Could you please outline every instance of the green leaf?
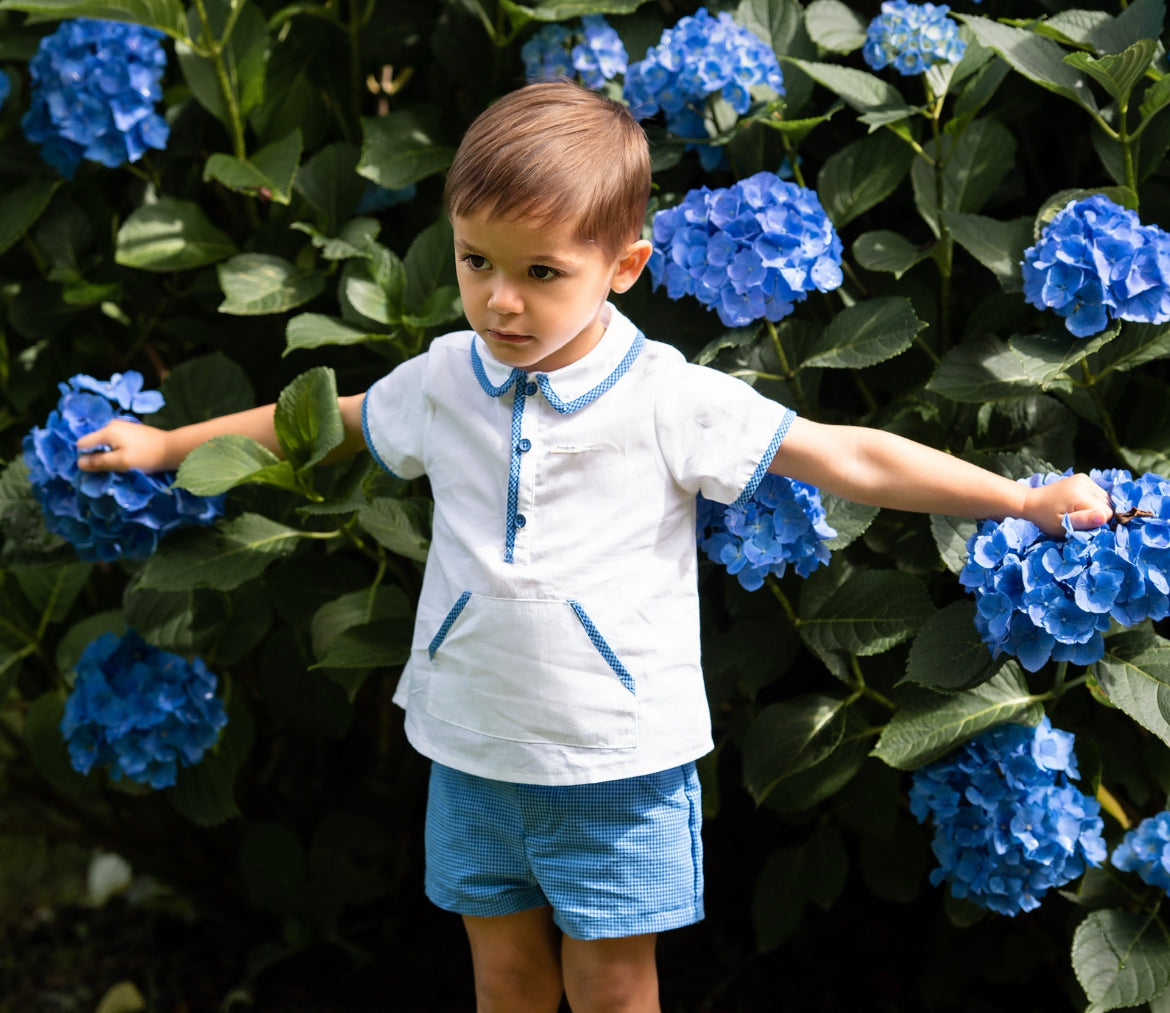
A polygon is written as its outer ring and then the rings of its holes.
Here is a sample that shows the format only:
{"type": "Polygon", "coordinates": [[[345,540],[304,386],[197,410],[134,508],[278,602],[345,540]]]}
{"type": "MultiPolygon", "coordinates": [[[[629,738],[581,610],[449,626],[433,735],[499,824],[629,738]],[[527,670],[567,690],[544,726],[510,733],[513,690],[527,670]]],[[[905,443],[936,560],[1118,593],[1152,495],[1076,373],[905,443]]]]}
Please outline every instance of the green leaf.
{"type": "Polygon", "coordinates": [[[923,624],[909,651],[906,676],[908,681],[942,692],[951,692],[971,688],[992,678],[1008,659],[1005,654],[995,659],[978,634],[975,624],[976,605],[972,600],[954,602],[933,615],[923,624]]]}
{"type": "Polygon", "coordinates": [[[894,193],[909,170],[915,156],[913,150],[903,141],[890,131],[880,131],[847,145],[829,156],[825,161],[817,177],[817,192],[825,211],[838,229],[881,202],[894,193]]]}
{"type": "Polygon", "coordinates": [[[1090,1003],[1085,1013],[1100,1013],[1120,1007],[1133,1007],[1149,1001],[1165,992],[1170,984],[1170,935],[1161,920],[1153,915],[1137,914],[1119,910],[1101,910],[1090,913],[1077,928],[1072,941],[1072,961],[1074,972],[1090,1003]]]}
{"type": "Polygon", "coordinates": [[[880,113],[884,119],[895,120],[905,118],[914,114],[914,108],[908,105],[895,87],[882,79],[866,72],[838,65],[807,61],[781,55],[779,58],[784,65],[793,64],[815,81],[839,96],[854,109],[862,113],[880,113]]]}
{"type": "Polygon", "coordinates": [[[1148,120],[1156,113],[1170,104],[1170,75],[1166,75],[1157,80],[1144,94],[1138,110],[1142,121],[1148,120]]]}
{"type": "Polygon", "coordinates": [[[822,694],[806,694],[765,707],[758,713],[749,727],[743,747],[744,776],[746,786],[758,803],[765,798],[777,782],[823,761],[841,742],[845,726],[846,701],[822,694]]]}
{"type": "Polygon", "coordinates": [[[1170,745],[1170,642],[1162,640],[1157,647],[1143,650],[1132,656],[1108,651],[1095,667],[1101,690],[1108,696],[1111,702],[1141,725],[1170,745]]]}
{"type": "Polygon", "coordinates": [[[303,148],[301,132],[296,129],[280,140],[266,146],[245,160],[222,153],[213,153],[205,164],[203,176],[204,182],[213,179],[237,192],[247,193],[280,204],[289,204],[293,183],[303,148]]]}
{"type": "Polygon", "coordinates": [[[235,780],[251,749],[254,738],[254,728],[251,714],[235,694],[227,703],[228,722],[221,732],[217,744],[194,766],[180,768],[174,786],[166,790],[166,796],[176,811],[191,822],[204,827],[218,825],[241,814],[235,799],[235,780]]]}
{"type": "Polygon", "coordinates": [[[779,812],[801,812],[809,810],[825,799],[834,795],[849,783],[862,768],[868,756],[870,728],[868,720],[861,716],[858,708],[849,708],[845,714],[845,734],[838,746],[819,762],[772,783],[763,804],[779,812]]]}
{"type": "Polygon", "coordinates": [[[861,234],[853,244],[852,252],[859,265],[869,270],[894,273],[895,278],[900,278],[917,264],[931,256],[934,248],[933,244],[924,246],[915,245],[899,234],[888,230],[878,230],[861,234]]]}
{"type": "Polygon", "coordinates": [[[2,0],[0,10],[20,11],[53,20],[65,20],[83,17],[136,23],[156,28],[177,39],[185,36],[185,23],[184,10],[180,0],[2,0]]]}
{"type": "Polygon", "coordinates": [[[347,629],[335,638],[324,658],[311,668],[323,668],[329,678],[344,688],[352,699],[372,669],[404,664],[410,655],[413,626],[412,620],[403,618],[386,618],[347,629]]]}
{"type": "Polygon", "coordinates": [[[858,369],[893,358],[910,347],[916,334],[927,325],[918,319],[910,302],[902,297],[880,296],[850,306],[838,313],[825,328],[809,350],[801,367],[813,367],[858,369]]]}
{"type": "Polygon", "coordinates": [[[803,639],[818,652],[841,650],[864,656],[882,653],[913,636],[934,610],[923,586],[918,579],[906,573],[874,570],[856,573],[849,578],[810,614],[805,614],[806,599],[802,597],[799,627],[803,639]]]}
{"type": "Polygon", "coordinates": [[[324,235],[335,236],[354,210],[369,184],[354,172],[360,155],[354,146],[338,142],[324,147],[301,166],[295,177],[294,187],[319,214],[317,223],[324,235]]]}
{"type": "Polygon", "coordinates": [[[1030,694],[1019,666],[1009,661],[992,679],[969,690],[946,695],[920,689],[899,696],[902,706],[885,727],[872,754],[896,769],[911,770],[940,757],[970,738],[998,724],[1009,722],[1035,725],[1043,715],[1042,704],[1030,694]]]}
{"type": "Polygon", "coordinates": [[[444,215],[422,230],[411,243],[403,261],[406,277],[406,284],[403,298],[404,306],[413,313],[421,310],[431,295],[447,286],[455,285],[457,281],[452,253],[453,235],[449,219],[444,215]]]}
{"type": "Polygon", "coordinates": [[[847,54],[861,48],[865,42],[868,23],[863,17],[839,0],[813,0],[806,9],[805,18],[806,26],[811,39],[826,50],[847,54]]]}
{"type": "Polygon", "coordinates": [[[274,418],[275,430],[285,457],[298,472],[318,463],[344,440],[345,433],[339,407],[335,375],[331,368],[319,366],[302,373],[283,389],[277,401],[274,418]]]}
{"type": "Polygon", "coordinates": [[[1025,29],[1012,27],[983,17],[959,14],[958,18],[973,30],[980,44],[997,52],[1019,73],[1044,88],[1071,100],[1089,111],[1097,112],[1096,102],[1082,74],[1064,63],[1064,50],[1055,42],[1025,29]]]}
{"type": "Polygon", "coordinates": [[[1093,78],[1107,90],[1115,101],[1126,104],[1133,89],[1151,67],[1159,48],[1158,42],[1151,38],[1144,38],[1135,42],[1120,53],[1098,57],[1082,52],[1070,53],[1063,58],[1065,63],[1093,78]]]}
{"type": "Polygon", "coordinates": [[[367,258],[372,255],[380,229],[380,224],[376,218],[358,217],[345,222],[340,235],[335,237],[327,236],[310,223],[300,222],[293,223],[292,228],[310,235],[313,246],[321,251],[322,257],[327,260],[342,260],[356,258],[367,258]]]}
{"type": "Polygon", "coordinates": [[[141,206],[129,215],[117,232],[115,248],[116,262],[123,266],[152,271],[172,271],[190,269],[221,261],[238,252],[231,239],[212,224],[198,204],[192,201],[175,198],[162,198],[155,203],[141,206]]]}
{"type": "Polygon", "coordinates": [[[515,18],[522,20],[534,19],[541,21],[565,21],[591,13],[610,14],[625,14],[634,12],[645,0],[540,0],[532,7],[526,6],[511,0],[502,0],[502,6],[515,18]]]}
{"type": "Polygon", "coordinates": [[[310,629],[314,656],[319,659],[324,657],[338,636],[347,630],[382,618],[410,618],[410,606],[401,590],[382,585],[346,593],[323,603],[314,613],[310,629]]]}
{"type": "Polygon", "coordinates": [[[182,462],[176,477],[175,484],[198,495],[209,496],[218,495],[241,484],[252,483],[272,485],[295,492],[304,492],[304,487],[297,480],[292,465],[253,439],[239,434],[228,434],[211,439],[193,449],[182,462]]]}
{"type": "Polygon", "coordinates": [[[147,418],[150,424],[169,429],[248,409],[255,405],[255,396],[251,384],[242,368],[222,353],[214,352],[181,362],[164,378],[160,389],[167,402],[160,411],[147,418]]]}
{"type": "Polygon", "coordinates": [[[430,542],[419,529],[416,519],[399,500],[382,497],[359,510],[357,517],[359,525],[381,545],[395,553],[420,562],[426,561],[430,542]]]}
{"type": "Polygon", "coordinates": [[[938,514],[931,514],[931,532],[941,558],[949,571],[957,575],[967,563],[966,543],[969,537],[977,531],[977,523],[971,519],[938,514]]]}
{"type": "Polygon", "coordinates": [[[68,753],[66,743],[59,726],[64,713],[64,698],[57,692],[48,692],[36,698],[29,706],[24,718],[24,739],[36,768],[56,791],[68,796],[78,795],[93,789],[93,783],[73,768],[68,753]]]}
{"type": "Polygon", "coordinates": [[[179,531],[167,537],[144,566],[141,576],[142,586],[165,591],[179,591],[199,587],[208,587],[219,590],[231,590],[262,573],[269,564],[294,550],[303,532],[254,513],[245,513],[212,529],[179,531]]]}
{"type": "Polygon", "coordinates": [[[1143,39],[1159,39],[1162,34],[1166,11],[1164,0],[1134,0],[1122,8],[1117,17],[1109,17],[1092,26],[1085,41],[1095,49],[1098,54],[1120,53],[1131,45],[1143,39]]]}
{"type": "Polygon", "coordinates": [[[756,882],[752,899],[752,913],[759,952],[767,952],[781,945],[797,928],[807,902],[811,901],[826,911],[833,905],[844,888],[848,876],[849,858],[841,833],[832,826],[820,826],[815,829],[799,847],[779,849],[772,854],[764,865],[756,882]]]}
{"type": "Polygon", "coordinates": [[[993,273],[1004,290],[1010,292],[1022,290],[1022,272],[1020,267],[1025,249],[1033,243],[1032,220],[1029,216],[1004,222],[978,215],[943,210],[942,220],[956,242],[993,273]]]}
{"type": "Polygon", "coordinates": [[[352,321],[392,327],[400,323],[405,308],[403,302],[407,281],[405,267],[395,254],[383,248],[379,264],[366,260],[350,260],[346,262],[339,288],[339,297],[345,318],[352,321]]]}
{"type": "MultiPolygon", "coordinates": [[[[924,146],[932,158],[942,158],[944,162],[942,208],[962,212],[977,212],[994,193],[1015,162],[1016,142],[1013,134],[998,120],[987,118],[972,122],[957,141],[949,134],[943,135],[941,155],[932,140],[924,146]]],[[[917,209],[936,235],[940,235],[937,184],[934,168],[926,159],[917,159],[912,166],[911,173],[917,209]]]]}
{"type": "Polygon", "coordinates": [[[263,102],[266,71],[270,44],[265,18],[259,6],[253,3],[238,3],[233,0],[203,0],[215,42],[206,38],[198,11],[193,4],[187,14],[188,40],[176,40],[175,51],[183,77],[199,104],[231,130],[232,118],[213,59],[200,53],[191,42],[207,52],[215,45],[221,46],[227,80],[233,93],[238,114],[243,117],[263,102]],[[230,39],[222,38],[231,20],[230,39]]]}
{"type": "Polygon", "coordinates": [[[316,270],[301,268],[280,257],[261,253],[243,253],[217,266],[219,282],[225,298],[218,308],[219,312],[236,315],[262,315],[286,312],[313,299],[324,290],[325,276],[316,270]]]}
{"type": "Polygon", "coordinates": [[[849,545],[865,532],[879,512],[879,508],[855,503],[821,491],[821,498],[826,514],[826,523],[837,532],[836,536],[825,543],[832,553],[838,551],[849,545]]]}
{"type": "Polygon", "coordinates": [[[304,313],[290,319],[286,327],[286,338],[285,355],[295,350],[331,346],[358,345],[370,340],[385,339],[385,335],[352,326],[337,318],[315,313],[304,313]]]}
{"type": "Polygon", "coordinates": [[[1126,372],[1150,362],[1170,356],[1170,327],[1165,324],[1153,324],[1133,322],[1125,322],[1118,337],[1105,345],[1092,356],[1089,362],[1090,373],[1098,380],[1109,372],[1126,372]]]}
{"type": "Polygon", "coordinates": [[[4,252],[22,237],[39,217],[48,205],[52,196],[61,184],[62,180],[35,180],[17,187],[0,197],[0,253],[4,252]]]}
{"type": "Polygon", "coordinates": [[[417,106],[379,117],[362,119],[363,139],[361,158],[357,166],[358,174],[387,189],[398,189],[445,170],[454,158],[454,148],[435,140],[440,133],[440,113],[437,108],[417,106]]]}

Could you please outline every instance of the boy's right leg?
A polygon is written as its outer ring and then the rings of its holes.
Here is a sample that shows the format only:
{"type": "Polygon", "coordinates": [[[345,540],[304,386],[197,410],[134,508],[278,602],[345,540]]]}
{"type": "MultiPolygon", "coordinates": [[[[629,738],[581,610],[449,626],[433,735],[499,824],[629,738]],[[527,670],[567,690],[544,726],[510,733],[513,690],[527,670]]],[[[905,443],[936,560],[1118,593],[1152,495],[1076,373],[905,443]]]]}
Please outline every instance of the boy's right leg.
{"type": "Polygon", "coordinates": [[[478,1013],[557,1013],[563,992],[561,968],[560,931],[554,926],[551,907],[539,907],[512,914],[489,917],[462,916],[471,947],[478,1013]]]}

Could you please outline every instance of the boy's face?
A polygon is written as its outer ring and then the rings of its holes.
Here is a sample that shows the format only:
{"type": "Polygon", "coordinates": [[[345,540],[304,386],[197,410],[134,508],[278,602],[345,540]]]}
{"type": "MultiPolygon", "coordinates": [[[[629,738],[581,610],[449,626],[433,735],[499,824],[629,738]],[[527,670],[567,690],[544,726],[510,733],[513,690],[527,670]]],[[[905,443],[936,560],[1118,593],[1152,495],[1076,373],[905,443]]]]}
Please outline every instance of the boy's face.
{"type": "Polygon", "coordinates": [[[483,338],[495,358],[502,363],[530,371],[551,371],[576,361],[593,349],[605,331],[600,314],[611,291],[623,292],[636,281],[650,253],[650,244],[640,240],[617,255],[606,254],[601,248],[578,237],[573,223],[536,226],[525,221],[475,214],[452,217],[459,286],[465,315],[473,329],[483,338]]]}

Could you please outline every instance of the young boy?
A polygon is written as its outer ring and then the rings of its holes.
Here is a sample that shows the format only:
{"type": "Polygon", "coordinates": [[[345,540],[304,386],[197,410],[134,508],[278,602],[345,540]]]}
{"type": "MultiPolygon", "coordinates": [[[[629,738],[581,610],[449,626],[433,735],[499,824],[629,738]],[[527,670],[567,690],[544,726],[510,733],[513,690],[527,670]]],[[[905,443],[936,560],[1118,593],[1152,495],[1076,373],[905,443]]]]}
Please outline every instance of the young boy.
{"type": "MultiPolygon", "coordinates": [[[[450,169],[446,192],[464,311],[472,329],[444,336],[362,394],[339,399],[347,435],[341,454],[367,446],[380,464],[404,479],[427,474],[435,500],[434,535],[418,607],[413,651],[396,692],[411,742],[433,762],[427,818],[427,893],[439,906],[462,915],[469,937],[480,1013],[554,1013],[565,993],[573,1011],[658,1011],[655,934],[699,920],[703,915],[699,791],[693,762],[713,746],[699,658],[695,494],[726,502],[749,496],[769,470],[865,504],[984,518],[1025,517],[1055,535],[1067,513],[1075,527],[1096,526],[1112,516],[1106,493],[1083,475],[1034,490],[884,431],[812,423],[720,372],[689,364],[671,346],[648,340],[606,300],[636,283],[652,249],[640,236],[650,189],[649,155],[642,131],[622,106],[568,83],[530,85],[497,102],[472,124],[450,169]]],[[[110,447],[82,458],[84,469],[173,469],[192,448],[217,434],[244,433],[278,451],[269,406],[169,432],[118,422],[79,441],[79,448],[110,447]]]]}

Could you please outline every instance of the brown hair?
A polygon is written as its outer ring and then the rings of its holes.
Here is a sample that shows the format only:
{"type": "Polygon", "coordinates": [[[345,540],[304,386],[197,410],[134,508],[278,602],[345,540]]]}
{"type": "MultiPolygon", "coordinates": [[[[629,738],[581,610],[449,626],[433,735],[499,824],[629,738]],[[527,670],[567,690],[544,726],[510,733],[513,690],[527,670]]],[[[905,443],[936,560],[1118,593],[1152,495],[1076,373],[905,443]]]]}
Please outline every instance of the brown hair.
{"type": "Polygon", "coordinates": [[[615,254],[639,237],[650,193],[650,160],[645,134],[624,105],[567,81],[533,83],[501,98],[476,118],[465,134],[448,174],[443,201],[450,217],[480,213],[533,220],[537,225],[560,221],[576,221],[580,238],[599,244],[608,254],[615,254]]]}

